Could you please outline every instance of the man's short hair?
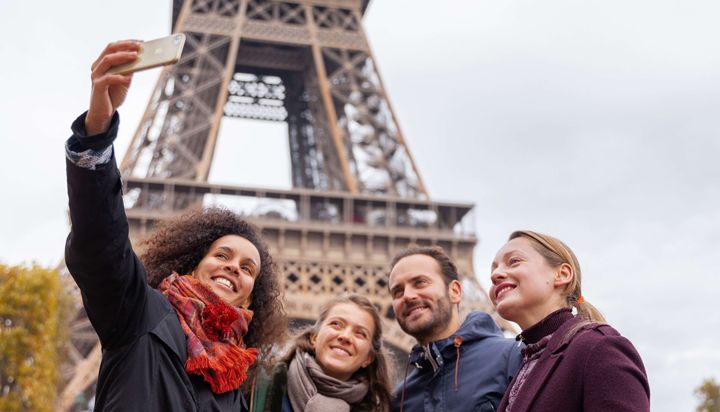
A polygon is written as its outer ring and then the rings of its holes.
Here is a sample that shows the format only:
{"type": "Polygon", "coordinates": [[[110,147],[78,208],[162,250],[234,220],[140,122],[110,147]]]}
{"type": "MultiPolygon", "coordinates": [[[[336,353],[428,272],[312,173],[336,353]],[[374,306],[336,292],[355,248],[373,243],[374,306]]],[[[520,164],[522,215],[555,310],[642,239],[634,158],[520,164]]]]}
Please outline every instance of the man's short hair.
{"type": "Polygon", "coordinates": [[[425,255],[431,257],[439,264],[444,282],[446,286],[455,280],[459,280],[458,269],[441,246],[420,246],[412,243],[411,245],[397,253],[392,260],[390,268],[391,273],[397,262],[404,258],[415,255],[425,255]]]}

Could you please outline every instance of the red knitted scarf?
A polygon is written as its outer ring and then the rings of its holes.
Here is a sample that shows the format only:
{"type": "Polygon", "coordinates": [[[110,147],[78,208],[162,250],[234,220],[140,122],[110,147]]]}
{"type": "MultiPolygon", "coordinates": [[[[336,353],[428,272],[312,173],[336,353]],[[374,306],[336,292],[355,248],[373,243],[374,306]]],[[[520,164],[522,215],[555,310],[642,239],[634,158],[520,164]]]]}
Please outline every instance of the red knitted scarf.
{"type": "Polygon", "coordinates": [[[205,381],[209,383],[213,392],[219,394],[238,388],[247,377],[247,370],[255,360],[257,353],[256,348],[246,348],[241,337],[247,332],[252,313],[244,309],[231,306],[225,303],[204,283],[190,276],[182,276],[174,273],[160,282],[159,289],[172,305],[177,313],[182,329],[186,336],[188,357],[184,369],[190,374],[202,375],[205,381]]]}

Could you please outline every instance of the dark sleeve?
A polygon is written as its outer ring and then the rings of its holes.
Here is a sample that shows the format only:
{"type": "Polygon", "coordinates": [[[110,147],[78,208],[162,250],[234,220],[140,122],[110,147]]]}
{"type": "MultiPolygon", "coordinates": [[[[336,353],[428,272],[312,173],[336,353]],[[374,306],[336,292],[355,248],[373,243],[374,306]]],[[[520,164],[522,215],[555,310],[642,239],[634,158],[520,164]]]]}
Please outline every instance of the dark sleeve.
{"type": "Polygon", "coordinates": [[[520,367],[522,360],[522,348],[525,346],[519,342],[514,342],[511,348],[508,352],[508,358],[506,374],[506,383],[508,387],[515,376],[520,367]]]}
{"type": "Polygon", "coordinates": [[[630,411],[637,412],[646,412],[650,410],[649,403],[649,386],[645,370],[640,356],[628,339],[616,334],[603,334],[594,346],[590,349],[584,371],[585,377],[584,386],[584,411],[589,412],[613,411],[620,412],[630,411]]]}
{"type": "MultiPolygon", "coordinates": [[[[273,367],[272,376],[271,387],[268,393],[270,403],[266,403],[264,412],[268,412],[282,410],[288,410],[292,412],[292,408],[288,402],[286,407],[285,402],[287,398],[287,380],[288,382],[287,371],[288,365],[285,363],[279,363],[273,367]]],[[[263,367],[259,366],[258,369],[263,367]]]]}
{"type": "MultiPolygon", "coordinates": [[[[71,231],[67,238],[65,253],[66,265],[81,291],[84,306],[90,320],[104,347],[122,346],[134,336],[139,324],[139,318],[144,308],[147,293],[146,276],[144,269],[132,250],[128,235],[128,224],[124,209],[120,176],[113,154],[109,163],[97,166],[96,170],[81,168],[66,159],[67,183],[71,224],[71,231]]],[[[73,123],[73,135],[67,142],[68,147],[75,151],[90,149],[98,150],[111,145],[117,133],[119,119],[116,114],[107,133],[95,136],[86,137],[84,133],[84,114],[73,123]]]]}

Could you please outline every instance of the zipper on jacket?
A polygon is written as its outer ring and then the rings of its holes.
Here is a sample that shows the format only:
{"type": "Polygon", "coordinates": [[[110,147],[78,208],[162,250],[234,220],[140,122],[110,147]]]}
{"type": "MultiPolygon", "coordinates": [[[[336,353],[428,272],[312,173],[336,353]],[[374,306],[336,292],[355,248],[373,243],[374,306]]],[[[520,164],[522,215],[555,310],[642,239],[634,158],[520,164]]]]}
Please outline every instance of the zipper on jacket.
{"type": "Polygon", "coordinates": [[[423,349],[425,358],[428,360],[433,368],[433,373],[437,372],[440,366],[437,361],[433,355],[433,352],[430,346],[430,344],[426,345],[423,345],[423,349]]]}

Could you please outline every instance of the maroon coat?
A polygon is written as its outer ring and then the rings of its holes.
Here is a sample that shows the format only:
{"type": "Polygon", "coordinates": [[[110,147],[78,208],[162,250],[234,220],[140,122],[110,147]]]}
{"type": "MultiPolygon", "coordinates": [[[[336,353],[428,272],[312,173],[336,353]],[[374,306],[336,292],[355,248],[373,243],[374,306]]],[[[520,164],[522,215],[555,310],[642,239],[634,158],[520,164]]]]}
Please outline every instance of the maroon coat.
{"type": "MultiPolygon", "coordinates": [[[[581,320],[573,316],[568,308],[555,312],[537,324],[524,331],[521,336],[529,343],[535,343],[545,336],[552,334],[549,342],[519,391],[511,407],[511,412],[533,411],[538,412],[573,411],[602,412],[649,411],[649,385],[641,358],[629,340],[621,336],[617,331],[607,324],[590,324],[583,327],[571,338],[567,339],[567,331],[581,320]]],[[[506,411],[510,389],[508,388],[499,406],[498,411],[506,411]]]]}

